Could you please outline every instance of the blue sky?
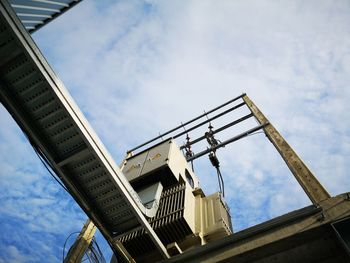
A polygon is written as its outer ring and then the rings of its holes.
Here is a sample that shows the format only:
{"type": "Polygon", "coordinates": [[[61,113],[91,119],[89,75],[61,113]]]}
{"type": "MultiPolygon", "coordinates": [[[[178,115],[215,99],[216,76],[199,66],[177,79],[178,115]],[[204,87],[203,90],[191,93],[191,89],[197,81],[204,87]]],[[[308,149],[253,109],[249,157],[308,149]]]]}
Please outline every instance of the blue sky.
{"type": "MultiPolygon", "coordinates": [[[[350,181],[346,172],[350,170],[350,103],[350,3],[345,1],[169,1],[85,1],[33,35],[34,39],[118,164],[127,150],[146,140],[244,92],[250,96],[282,134],[332,195],[336,195],[350,190],[350,181]]],[[[0,262],[61,262],[63,242],[70,233],[81,229],[86,217],[72,199],[47,173],[15,123],[4,108],[0,106],[0,220],[2,227],[0,238],[0,262]]],[[[272,146],[261,133],[228,146],[218,153],[226,186],[226,198],[231,210],[234,229],[237,231],[295,209],[309,205],[309,201],[272,146]]],[[[196,163],[196,172],[207,195],[217,191],[215,173],[204,158],[196,163]]],[[[106,256],[111,256],[105,243],[103,249],[106,256]]]]}

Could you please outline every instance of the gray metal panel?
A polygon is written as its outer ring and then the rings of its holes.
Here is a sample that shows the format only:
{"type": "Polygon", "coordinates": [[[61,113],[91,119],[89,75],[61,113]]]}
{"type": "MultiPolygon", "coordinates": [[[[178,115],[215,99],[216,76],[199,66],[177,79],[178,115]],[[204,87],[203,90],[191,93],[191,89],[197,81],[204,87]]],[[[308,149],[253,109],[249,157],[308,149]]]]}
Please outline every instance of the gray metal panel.
{"type": "MultiPolygon", "coordinates": [[[[188,236],[194,234],[187,220],[184,216],[184,210],[186,209],[194,211],[194,207],[186,207],[186,202],[184,201],[188,198],[194,198],[192,194],[186,196],[186,184],[178,184],[163,191],[159,206],[159,208],[155,217],[148,220],[152,227],[156,232],[164,244],[169,244],[169,243],[182,240],[188,236]]],[[[128,250],[131,255],[136,259],[144,257],[146,254],[150,253],[155,249],[151,242],[147,242],[148,238],[143,227],[133,232],[123,235],[120,240],[128,250]]],[[[193,216],[194,218],[194,213],[192,211],[193,216]]]]}
{"type": "Polygon", "coordinates": [[[153,230],[148,223],[144,215],[152,217],[156,212],[155,206],[150,209],[143,206],[138,196],[102,144],[63,85],[50,67],[45,59],[6,1],[0,0],[0,100],[17,122],[38,152],[40,152],[63,182],[73,197],[105,235],[111,238],[140,226],[145,227],[151,238],[164,256],[168,256],[166,250],[153,230]]]}
{"type": "Polygon", "coordinates": [[[24,26],[30,33],[34,32],[54,19],[77,4],[83,0],[8,0],[14,10],[24,26]]]}

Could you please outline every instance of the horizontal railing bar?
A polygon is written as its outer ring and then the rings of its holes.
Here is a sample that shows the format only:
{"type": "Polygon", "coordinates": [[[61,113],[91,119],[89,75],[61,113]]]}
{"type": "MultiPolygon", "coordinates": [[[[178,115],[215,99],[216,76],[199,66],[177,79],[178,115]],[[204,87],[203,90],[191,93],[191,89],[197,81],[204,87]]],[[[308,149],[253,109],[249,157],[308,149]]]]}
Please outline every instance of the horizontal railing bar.
{"type": "Polygon", "coordinates": [[[211,110],[200,115],[170,130],[150,140],[135,147],[128,151],[126,152],[128,153],[132,152],[138,149],[167,135],[189,124],[217,110],[222,108],[235,101],[236,101],[246,95],[244,93],[239,96],[232,99],[223,104],[212,109],[211,110]]]}
{"type": "Polygon", "coordinates": [[[192,161],[206,154],[216,150],[223,147],[228,144],[234,142],[247,136],[265,127],[269,123],[265,123],[261,125],[259,125],[251,129],[223,142],[218,144],[219,145],[214,146],[203,151],[188,158],[187,159],[188,162],[192,161]]]}
{"type": "MultiPolygon", "coordinates": [[[[222,127],[212,131],[214,135],[215,134],[218,133],[226,129],[239,123],[252,117],[253,117],[253,114],[251,112],[250,114],[243,116],[243,117],[236,120],[223,126],[222,127]]],[[[206,138],[204,134],[203,136],[200,137],[192,141],[191,141],[180,147],[180,150],[184,149],[187,146],[195,144],[202,140],[206,138]]]]}
{"type": "Polygon", "coordinates": [[[228,113],[241,107],[245,105],[245,102],[243,102],[231,108],[206,120],[178,134],[172,137],[174,138],[174,139],[179,137],[183,135],[188,133],[189,132],[202,126],[207,123],[211,122],[211,121],[216,119],[228,113]]]}

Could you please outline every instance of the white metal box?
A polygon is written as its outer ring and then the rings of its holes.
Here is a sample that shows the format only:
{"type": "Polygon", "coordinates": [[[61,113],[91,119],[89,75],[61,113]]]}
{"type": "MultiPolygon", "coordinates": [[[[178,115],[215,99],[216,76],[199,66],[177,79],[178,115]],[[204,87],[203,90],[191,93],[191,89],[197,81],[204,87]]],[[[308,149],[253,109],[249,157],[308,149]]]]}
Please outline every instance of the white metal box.
{"type": "Polygon", "coordinates": [[[175,184],[182,180],[187,182],[191,187],[193,189],[197,187],[199,183],[198,179],[191,169],[181,151],[174,140],[170,139],[127,159],[124,163],[122,171],[131,184],[136,188],[155,182],[160,181],[164,187],[170,186],[175,184]]]}
{"type": "Polygon", "coordinates": [[[201,215],[203,218],[202,220],[203,224],[202,228],[204,239],[205,237],[206,242],[210,242],[224,237],[232,234],[232,229],[230,213],[229,214],[228,208],[225,203],[221,196],[218,192],[211,195],[201,199],[202,203],[202,211],[201,215]]]}

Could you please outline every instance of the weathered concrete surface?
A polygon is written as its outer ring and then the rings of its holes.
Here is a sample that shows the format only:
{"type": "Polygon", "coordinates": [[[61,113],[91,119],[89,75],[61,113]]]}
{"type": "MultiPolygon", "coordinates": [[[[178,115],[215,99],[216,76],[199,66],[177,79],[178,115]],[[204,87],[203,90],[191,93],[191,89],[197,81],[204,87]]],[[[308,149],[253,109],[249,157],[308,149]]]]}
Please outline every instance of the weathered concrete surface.
{"type": "Polygon", "coordinates": [[[250,99],[246,94],[243,99],[250,110],[260,124],[269,124],[264,127],[264,131],[266,135],[271,142],[275,147],[282,157],[300,185],[313,203],[313,204],[317,205],[322,201],[331,198],[329,194],[301,159],[287,142],[269,121],[259,109],[250,99]]]}
{"type": "Polygon", "coordinates": [[[319,207],[313,206],[307,207],[290,213],[237,233],[216,242],[194,249],[183,254],[172,258],[163,262],[233,262],[237,263],[246,262],[295,262],[299,263],[304,262],[338,262],[350,262],[350,258],[339,241],[331,224],[339,220],[350,217],[350,202],[348,194],[342,194],[325,200],[320,203],[319,207]]]}

